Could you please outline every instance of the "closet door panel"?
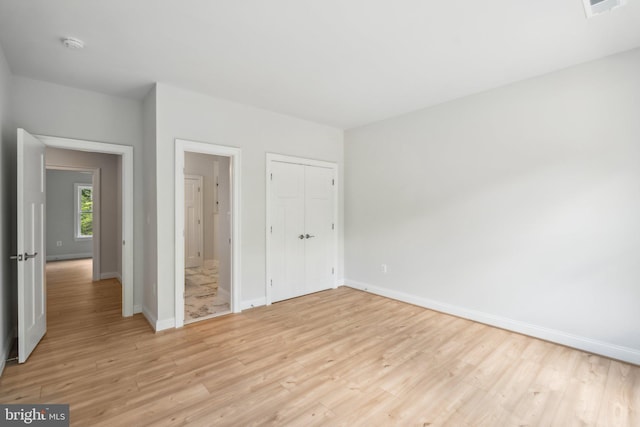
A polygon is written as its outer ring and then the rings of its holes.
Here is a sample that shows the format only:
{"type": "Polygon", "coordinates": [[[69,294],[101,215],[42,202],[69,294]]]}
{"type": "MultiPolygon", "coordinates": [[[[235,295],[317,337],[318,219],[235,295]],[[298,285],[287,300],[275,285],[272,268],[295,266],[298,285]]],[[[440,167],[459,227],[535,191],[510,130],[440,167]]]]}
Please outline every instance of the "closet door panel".
{"type": "Polygon", "coordinates": [[[305,166],[305,199],[304,203],[305,221],[305,287],[306,293],[315,292],[333,287],[334,239],[333,221],[334,201],[333,169],[311,166],[305,166]]]}
{"type": "Polygon", "coordinates": [[[305,293],[305,239],[300,237],[304,232],[304,216],[305,200],[304,196],[305,186],[304,167],[300,165],[278,162],[273,162],[271,167],[272,173],[271,225],[271,258],[272,300],[274,302],[299,296],[305,293]]]}

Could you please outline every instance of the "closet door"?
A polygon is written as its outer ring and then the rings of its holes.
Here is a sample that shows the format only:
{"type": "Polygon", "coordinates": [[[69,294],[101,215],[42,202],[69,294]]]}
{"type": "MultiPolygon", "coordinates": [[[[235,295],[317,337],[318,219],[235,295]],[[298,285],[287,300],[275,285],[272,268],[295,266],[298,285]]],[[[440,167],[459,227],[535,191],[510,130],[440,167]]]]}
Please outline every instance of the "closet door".
{"type": "Polygon", "coordinates": [[[305,293],[311,293],[331,288],[333,287],[334,261],[333,221],[334,179],[332,169],[312,166],[305,166],[305,220],[305,257],[304,261],[305,269],[305,293]]]}
{"type": "Polygon", "coordinates": [[[270,258],[271,276],[271,300],[274,302],[299,296],[305,293],[305,239],[304,235],[305,183],[305,171],[302,165],[274,161],[271,165],[271,230],[270,258]]]}

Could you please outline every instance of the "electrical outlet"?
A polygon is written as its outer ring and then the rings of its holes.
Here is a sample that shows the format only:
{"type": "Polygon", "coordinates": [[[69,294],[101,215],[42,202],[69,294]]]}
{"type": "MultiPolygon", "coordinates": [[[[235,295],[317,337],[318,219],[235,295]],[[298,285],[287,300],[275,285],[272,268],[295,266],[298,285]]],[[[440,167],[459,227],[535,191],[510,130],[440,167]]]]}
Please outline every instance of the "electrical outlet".
{"type": "Polygon", "coordinates": [[[381,270],[383,274],[384,272],[386,275],[387,271],[387,266],[386,264],[382,264],[381,266],[381,270]]]}
{"type": "Polygon", "coordinates": [[[57,247],[61,247],[62,245],[62,241],[57,241],[56,244],[57,247]]]}

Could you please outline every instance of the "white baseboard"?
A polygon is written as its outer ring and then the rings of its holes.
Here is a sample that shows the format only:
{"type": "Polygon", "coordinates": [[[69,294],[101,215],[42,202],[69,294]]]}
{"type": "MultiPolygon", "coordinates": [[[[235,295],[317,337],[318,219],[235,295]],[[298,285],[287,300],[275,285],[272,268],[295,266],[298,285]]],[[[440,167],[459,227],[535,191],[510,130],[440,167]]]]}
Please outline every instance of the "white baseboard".
{"type": "Polygon", "coordinates": [[[266,305],[266,297],[261,297],[251,300],[241,301],[240,307],[242,311],[243,310],[244,310],[257,307],[266,305]]]}
{"type": "Polygon", "coordinates": [[[117,272],[102,272],[104,273],[100,273],[100,280],[112,279],[113,278],[117,279],[122,283],[121,275],[117,272]]]}
{"type": "Polygon", "coordinates": [[[46,260],[47,262],[50,261],[66,260],[79,259],[84,259],[91,258],[93,257],[92,253],[79,253],[77,254],[71,254],[51,255],[47,255],[46,260]]]}
{"type": "Polygon", "coordinates": [[[142,310],[142,305],[138,304],[135,304],[133,308],[133,313],[136,314],[142,313],[143,309],[142,310]]]}
{"type": "Polygon", "coordinates": [[[143,305],[142,309],[142,313],[156,333],[157,332],[175,327],[175,320],[174,318],[159,320],[145,307],[143,305]]]}
{"type": "Polygon", "coordinates": [[[156,331],[156,327],[157,319],[147,308],[148,307],[143,306],[142,309],[142,313],[152,328],[156,331]]]}
{"type": "Polygon", "coordinates": [[[6,364],[6,360],[9,358],[12,347],[16,334],[15,328],[9,332],[8,336],[3,338],[2,343],[3,347],[0,350],[0,377],[1,377],[6,364]]]}
{"type": "Polygon", "coordinates": [[[364,283],[346,279],[344,285],[350,287],[393,299],[452,315],[508,330],[581,350],[634,364],[640,365],[640,350],[617,345],[548,328],[490,314],[416,296],[397,291],[371,285],[364,283]]]}
{"type": "Polygon", "coordinates": [[[175,328],[175,318],[168,318],[170,319],[166,319],[158,320],[156,323],[155,331],[157,332],[168,329],[175,328]]]}

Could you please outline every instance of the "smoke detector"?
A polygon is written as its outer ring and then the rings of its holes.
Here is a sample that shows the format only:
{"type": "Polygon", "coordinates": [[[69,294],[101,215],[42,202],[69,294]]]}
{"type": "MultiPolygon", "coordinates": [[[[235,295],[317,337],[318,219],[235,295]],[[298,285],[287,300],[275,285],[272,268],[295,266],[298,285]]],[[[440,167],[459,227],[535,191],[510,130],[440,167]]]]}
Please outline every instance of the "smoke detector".
{"type": "Polygon", "coordinates": [[[63,45],[67,48],[72,49],[81,49],[85,46],[83,41],[76,38],[70,37],[66,37],[62,39],[62,41],[63,45]]]}
{"type": "Polygon", "coordinates": [[[583,0],[584,5],[587,18],[590,18],[594,16],[617,8],[626,4],[627,0],[583,0]]]}

